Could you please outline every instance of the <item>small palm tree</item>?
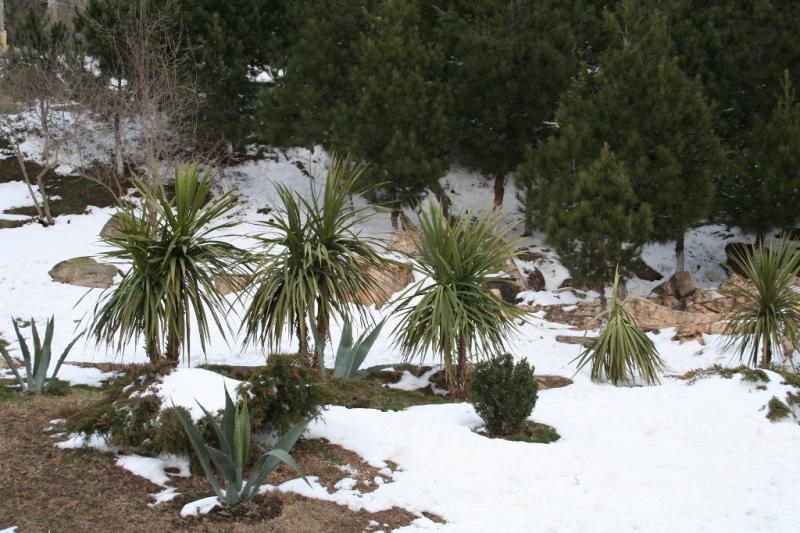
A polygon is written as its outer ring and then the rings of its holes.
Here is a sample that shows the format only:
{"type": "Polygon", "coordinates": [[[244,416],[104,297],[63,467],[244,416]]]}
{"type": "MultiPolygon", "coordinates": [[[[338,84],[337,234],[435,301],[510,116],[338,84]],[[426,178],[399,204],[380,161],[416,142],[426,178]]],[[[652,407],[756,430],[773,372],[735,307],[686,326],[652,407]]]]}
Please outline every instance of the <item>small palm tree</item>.
{"type": "Polygon", "coordinates": [[[783,240],[766,248],[762,242],[754,251],[746,250],[742,255],[733,258],[738,268],[753,284],[754,288],[734,286],[735,297],[739,302],[730,315],[724,331],[728,336],[724,344],[725,349],[735,349],[741,359],[746,359],[748,364],[756,367],[760,354],[762,366],[769,366],[774,354],[789,358],[792,351],[800,346],[800,289],[793,285],[800,269],[800,254],[795,241],[783,240]]]}
{"type": "Polygon", "coordinates": [[[455,218],[447,217],[437,203],[431,203],[428,212],[421,212],[419,233],[416,238],[420,253],[417,268],[424,278],[429,278],[432,283],[422,280],[413,286],[399,301],[397,310],[402,318],[395,331],[399,336],[397,342],[407,358],[430,350],[440,355],[444,363],[449,389],[452,395],[463,395],[465,390],[468,358],[476,353],[484,355],[495,355],[504,351],[504,339],[516,330],[514,320],[523,314],[515,305],[506,302],[491,292],[488,283],[502,280],[498,275],[513,256],[513,244],[504,240],[512,227],[502,223],[502,213],[486,211],[474,221],[468,214],[455,218]]]}
{"type": "MultiPolygon", "coordinates": [[[[307,317],[316,315],[319,342],[324,344],[328,335],[330,319],[334,313],[350,319],[349,302],[356,302],[361,294],[377,290],[377,283],[367,272],[368,267],[385,268],[385,262],[378,252],[384,246],[382,240],[363,237],[358,229],[373,215],[365,209],[356,207],[350,201],[366,168],[363,164],[353,166],[348,159],[333,157],[322,194],[313,189],[309,199],[304,199],[279,183],[277,189],[281,205],[271,220],[262,224],[270,231],[259,237],[262,249],[253,285],[255,289],[252,301],[245,314],[243,326],[247,341],[276,350],[286,330],[298,338],[300,354],[313,366],[320,366],[319,350],[309,351],[307,317]]],[[[358,315],[363,324],[367,318],[365,311],[359,307],[358,315]]]]}
{"type": "Polygon", "coordinates": [[[600,316],[608,316],[608,321],[595,344],[585,350],[576,358],[578,362],[577,371],[591,363],[591,379],[596,382],[601,382],[607,379],[615,385],[633,382],[636,376],[644,383],[650,385],[659,383],[659,372],[665,369],[665,365],[658,353],[653,342],[635,323],[624,308],[625,302],[619,298],[620,275],[617,269],[615,273],[610,310],[600,316]]]}
{"type": "Polygon", "coordinates": [[[120,350],[132,340],[136,342],[143,336],[148,357],[153,362],[166,358],[177,365],[183,346],[190,363],[189,341],[193,316],[204,353],[210,333],[209,317],[225,335],[222,325],[230,305],[215,285],[215,278],[231,281],[233,276],[244,274],[247,255],[244,251],[218,238],[219,233],[236,225],[235,221],[221,221],[237,205],[236,196],[230,191],[216,197],[211,196],[213,181],[208,171],[200,173],[198,164],[183,163],[176,169],[174,198],[170,198],[162,184],[155,190],[142,182],[136,182],[136,188],[143,198],[141,204],[125,206],[118,215],[119,234],[106,239],[111,248],[103,255],[111,260],[128,262],[131,266],[119,285],[106,292],[95,306],[90,331],[96,340],[120,350]]]}

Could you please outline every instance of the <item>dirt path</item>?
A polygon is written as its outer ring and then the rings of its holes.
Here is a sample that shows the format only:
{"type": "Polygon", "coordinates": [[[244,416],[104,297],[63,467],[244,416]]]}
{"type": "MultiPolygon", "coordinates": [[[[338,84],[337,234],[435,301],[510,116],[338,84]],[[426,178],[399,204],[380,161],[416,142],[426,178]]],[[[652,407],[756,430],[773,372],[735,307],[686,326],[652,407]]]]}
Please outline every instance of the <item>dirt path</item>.
{"type": "MultiPolygon", "coordinates": [[[[399,508],[375,514],[363,512],[355,513],[337,504],[283,494],[271,497],[271,505],[279,507],[278,516],[273,518],[208,520],[184,519],[179,517],[180,501],[161,505],[153,509],[148,507],[149,496],[161,488],[116,466],[112,455],[86,450],[62,450],[53,446],[54,439],[44,431],[50,420],[61,417],[66,411],[95,397],[96,393],[73,390],[67,396],[46,398],[14,395],[12,399],[0,402],[0,529],[16,525],[19,533],[46,531],[101,531],[105,532],[202,531],[349,532],[371,531],[370,520],[376,521],[385,530],[406,525],[415,517],[399,508]]],[[[186,482],[202,491],[206,482],[196,477],[186,482]]]]}

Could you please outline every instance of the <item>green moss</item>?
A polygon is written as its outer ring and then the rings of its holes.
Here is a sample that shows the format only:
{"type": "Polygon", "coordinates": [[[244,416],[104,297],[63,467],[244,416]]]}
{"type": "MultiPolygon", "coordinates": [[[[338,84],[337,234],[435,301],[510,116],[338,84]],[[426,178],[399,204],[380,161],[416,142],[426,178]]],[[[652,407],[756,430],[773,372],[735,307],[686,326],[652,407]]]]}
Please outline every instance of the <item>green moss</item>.
{"type": "Polygon", "coordinates": [[[370,408],[385,411],[397,411],[412,406],[419,405],[448,403],[446,398],[419,390],[415,391],[406,391],[390,388],[379,382],[371,380],[357,381],[349,381],[337,378],[331,378],[326,384],[326,395],[328,404],[343,406],[350,408],[370,408]]]}
{"type": "Polygon", "coordinates": [[[792,415],[792,410],[788,405],[776,397],[773,397],[767,404],[767,411],[766,418],[772,422],[776,422],[788,418],[792,415]]]}

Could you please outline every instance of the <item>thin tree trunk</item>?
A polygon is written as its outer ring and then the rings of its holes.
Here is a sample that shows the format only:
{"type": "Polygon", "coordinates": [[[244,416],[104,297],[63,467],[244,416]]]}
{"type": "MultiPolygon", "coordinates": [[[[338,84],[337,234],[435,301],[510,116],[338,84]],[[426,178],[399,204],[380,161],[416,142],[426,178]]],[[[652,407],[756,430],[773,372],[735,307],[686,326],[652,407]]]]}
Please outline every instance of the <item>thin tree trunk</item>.
{"type": "Polygon", "coordinates": [[[324,353],[324,347],[327,341],[328,333],[328,317],[321,307],[316,317],[318,334],[320,346],[316,346],[312,358],[312,368],[322,368],[323,364],[320,354],[324,353]]]}
{"type": "Polygon", "coordinates": [[[301,361],[308,366],[312,366],[312,361],[310,355],[307,326],[304,319],[299,319],[298,322],[297,332],[298,340],[298,356],[301,361]]]}
{"type": "Polygon", "coordinates": [[[46,190],[46,187],[44,183],[44,175],[49,171],[49,167],[45,167],[36,177],[37,185],[40,194],[42,198],[42,209],[47,225],[54,225],[55,221],[51,213],[49,205],[49,201],[46,190]]]}
{"type": "Polygon", "coordinates": [[[524,228],[523,237],[527,237],[532,235],[533,231],[533,190],[530,185],[526,187],[525,206],[524,228]]]}
{"type": "Polygon", "coordinates": [[[757,249],[763,246],[764,245],[765,237],[765,231],[761,230],[756,233],[755,242],[755,246],[757,249]]]}
{"type": "Polygon", "coordinates": [[[392,207],[390,216],[391,220],[392,229],[395,231],[399,231],[400,227],[399,221],[402,210],[395,206],[396,207],[392,207]]]}
{"type": "Polygon", "coordinates": [[[114,167],[117,178],[121,178],[124,174],[124,162],[122,148],[122,121],[119,112],[115,111],[113,120],[114,122],[114,140],[115,144],[114,151],[114,167]]]}
{"type": "Polygon", "coordinates": [[[145,350],[150,363],[157,363],[161,358],[161,351],[159,345],[158,339],[150,338],[145,340],[145,350]]]}
{"type": "Polygon", "coordinates": [[[42,224],[46,223],[45,215],[40,203],[36,198],[32,183],[28,174],[24,159],[18,147],[15,147],[15,154],[22,173],[23,177],[37,213],[37,217],[42,224]]]}
{"type": "Polygon", "coordinates": [[[494,187],[494,209],[500,209],[503,203],[505,191],[505,179],[507,174],[507,170],[504,164],[495,176],[494,187]]]}
{"type": "Polygon", "coordinates": [[[771,344],[769,340],[765,340],[763,348],[763,355],[762,366],[767,367],[771,364],[771,354],[772,350],[771,348],[771,344]]]}
{"type": "Polygon", "coordinates": [[[681,272],[685,271],[685,255],[684,251],[685,241],[685,234],[681,232],[681,234],[676,241],[675,247],[676,259],[676,272],[681,272]]]}
{"type": "Polygon", "coordinates": [[[177,366],[179,362],[180,352],[180,347],[181,343],[178,336],[174,335],[173,333],[169,333],[167,337],[166,358],[174,365],[172,366],[177,366]]]}

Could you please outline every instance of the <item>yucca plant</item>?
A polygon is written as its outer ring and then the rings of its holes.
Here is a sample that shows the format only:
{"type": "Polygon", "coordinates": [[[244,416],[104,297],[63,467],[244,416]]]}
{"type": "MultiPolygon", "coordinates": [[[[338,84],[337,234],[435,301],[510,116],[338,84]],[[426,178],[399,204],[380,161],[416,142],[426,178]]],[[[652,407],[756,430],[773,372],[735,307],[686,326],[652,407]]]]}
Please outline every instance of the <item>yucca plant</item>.
{"type": "Polygon", "coordinates": [[[398,336],[397,343],[407,359],[431,349],[444,361],[449,391],[455,395],[464,395],[468,358],[476,353],[491,356],[503,352],[506,337],[516,330],[515,320],[523,315],[518,308],[493,294],[488,286],[491,281],[504,281],[499,274],[513,255],[514,243],[504,241],[512,226],[502,224],[503,213],[487,210],[474,220],[467,214],[454,218],[447,217],[437,203],[431,203],[427,212],[420,213],[420,227],[416,239],[419,251],[416,267],[422,275],[422,280],[411,287],[399,300],[397,310],[402,318],[395,331],[398,336]]]}
{"type": "Polygon", "coordinates": [[[800,252],[795,241],[782,240],[767,247],[762,242],[756,249],[744,251],[742,255],[732,258],[738,268],[754,286],[753,288],[736,286],[732,288],[737,304],[726,322],[724,348],[736,351],[741,359],[753,366],[757,366],[759,357],[763,366],[769,366],[774,354],[789,358],[800,345],[800,288],[794,286],[800,267],[800,252]]]}
{"type": "Polygon", "coordinates": [[[175,175],[175,195],[172,199],[162,185],[155,190],[142,182],[136,181],[136,188],[143,198],[141,204],[124,207],[118,215],[119,233],[105,240],[111,247],[104,255],[110,260],[130,263],[130,268],[118,286],[108,289],[95,306],[90,331],[98,342],[116,346],[119,352],[132,340],[137,342],[143,337],[147,354],[152,363],[165,358],[177,364],[183,347],[188,361],[191,354],[189,340],[194,316],[203,352],[210,335],[209,319],[224,333],[225,316],[230,306],[215,284],[215,278],[230,280],[245,273],[246,252],[220,239],[220,233],[237,225],[228,216],[237,203],[235,195],[230,191],[217,196],[211,196],[213,181],[208,170],[201,173],[196,163],[178,165],[175,175]]]}
{"type": "Polygon", "coordinates": [[[288,465],[305,480],[303,472],[289,453],[306,427],[307,422],[296,425],[280,439],[274,448],[266,452],[258,459],[246,478],[245,467],[250,456],[251,430],[249,414],[245,397],[240,407],[235,406],[226,388],[225,391],[226,399],[221,424],[217,422],[214,416],[199,404],[218,439],[220,448],[215,448],[205,443],[197,428],[184,413],[177,411],[181,423],[203,470],[221,504],[233,507],[250,501],[257,493],[269,474],[282,462],[288,465]],[[221,479],[217,478],[212,467],[213,463],[221,479]]]}
{"type": "Polygon", "coordinates": [[[652,341],[635,323],[624,308],[625,302],[618,297],[620,278],[618,270],[615,275],[609,312],[607,310],[607,322],[596,342],[581,353],[573,362],[577,361],[577,372],[587,365],[591,365],[591,379],[596,382],[610,381],[615,385],[623,383],[633,383],[637,377],[645,384],[650,385],[659,383],[659,372],[666,368],[652,341]]]}
{"type": "MultiPolygon", "coordinates": [[[[310,358],[310,365],[320,366],[319,357],[309,352],[307,316],[315,314],[320,341],[324,343],[328,336],[329,321],[334,313],[342,317],[350,317],[349,302],[356,302],[360,295],[376,290],[376,282],[367,272],[368,267],[383,269],[386,263],[377,252],[384,246],[381,240],[363,237],[358,229],[373,215],[364,208],[354,207],[349,197],[357,191],[358,183],[366,167],[362,165],[353,165],[346,159],[333,157],[321,196],[313,187],[309,200],[301,197],[281,184],[276,185],[281,204],[270,221],[262,223],[268,230],[259,237],[262,249],[253,285],[255,289],[252,301],[245,314],[243,326],[247,341],[277,350],[286,330],[298,338],[300,354],[310,358]]],[[[366,313],[359,308],[358,317],[362,323],[366,323],[366,313]]]]}
{"type": "Polygon", "coordinates": [[[57,375],[70,350],[80,337],[80,335],[76,336],[67,346],[56,361],[56,366],[48,379],[47,375],[52,357],[52,344],[54,329],[54,316],[47,321],[44,338],[40,338],[35,321],[31,318],[31,335],[33,343],[33,349],[30,348],[22,335],[16,320],[12,319],[13,326],[15,330],[25,368],[25,377],[23,378],[10,355],[4,346],[0,343],[0,352],[6,364],[13,374],[24,392],[39,394],[45,393],[57,375]]]}
{"type": "MultiPolygon", "coordinates": [[[[344,321],[342,335],[336,352],[332,376],[351,381],[361,381],[373,373],[386,368],[394,367],[394,364],[375,365],[364,369],[359,369],[377,339],[385,323],[386,318],[372,328],[367,330],[354,340],[351,321],[345,317],[344,321]]],[[[315,320],[310,316],[309,321],[312,334],[318,347],[324,347],[324,343],[320,340],[315,320]]],[[[324,357],[324,351],[318,351],[317,356],[321,361],[324,357]]]]}

